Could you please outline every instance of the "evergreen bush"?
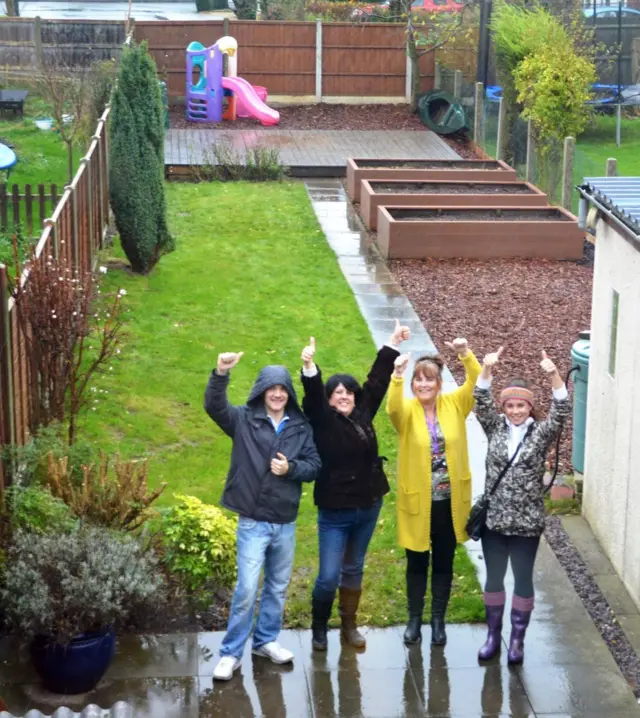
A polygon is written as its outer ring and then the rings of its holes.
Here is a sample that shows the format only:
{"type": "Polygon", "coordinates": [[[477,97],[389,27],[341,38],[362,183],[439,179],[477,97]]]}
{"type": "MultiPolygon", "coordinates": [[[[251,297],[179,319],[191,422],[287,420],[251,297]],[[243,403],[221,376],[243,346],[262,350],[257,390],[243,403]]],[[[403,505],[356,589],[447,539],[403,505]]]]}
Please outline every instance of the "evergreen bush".
{"type": "Polygon", "coordinates": [[[110,128],[110,200],[122,246],[133,270],[138,273],[147,274],[164,254],[173,250],[176,244],[167,227],[164,187],[164,128],[161,92],[157,77],[156,66],[147,49],[146,43],[125,48],[121,58],[116,87],[113,94],[110,128]]]}

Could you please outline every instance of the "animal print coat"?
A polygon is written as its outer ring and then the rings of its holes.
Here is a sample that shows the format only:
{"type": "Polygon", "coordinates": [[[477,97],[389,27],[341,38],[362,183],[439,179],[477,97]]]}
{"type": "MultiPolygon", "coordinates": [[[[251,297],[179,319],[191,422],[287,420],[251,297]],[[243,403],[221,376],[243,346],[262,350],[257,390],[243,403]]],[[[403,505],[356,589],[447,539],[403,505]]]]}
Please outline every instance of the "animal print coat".
{"type": "MultiPolygon", "coordinates": [[[[569,398],[558,400],[554,398],[547,418],[542,421],[536,421],[520,449],[515,461],[502,479],[496,491],[489,499],[486,524],[489,529],[503,534],[531,537],[538,537],[543,533],[545,522],[544,487],[545,459],[552,444],[561,430],[564,421],[569,415],[571,407],[569,398]]],[[[474,394],[476,401],[476,415],[488,438],[488,450],[486,462],[486,492],[491,489],[508,460],[508,448],[509,429],[506,417],[497,412],[490,389],[475,387],[474,394]]]]}

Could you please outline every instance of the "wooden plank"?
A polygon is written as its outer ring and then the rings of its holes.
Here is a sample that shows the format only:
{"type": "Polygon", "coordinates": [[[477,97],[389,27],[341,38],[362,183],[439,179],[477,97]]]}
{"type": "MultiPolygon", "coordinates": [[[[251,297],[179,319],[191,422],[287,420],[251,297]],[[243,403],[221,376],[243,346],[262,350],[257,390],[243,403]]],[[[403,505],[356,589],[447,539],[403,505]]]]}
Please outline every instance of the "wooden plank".
{"type": "Polygon", "coordinates": [[[25,202],[25,209],[26,227],[28,235],[31,236],[33,233],[33,200],[31,188],[30,183],[25,186],[25,192],[24,196],[25,202]]]}
{"type": "Polygon", "coordinates": [[[20,189],[17,184],[13,184],[12,191],[12,217],[14,228],[16,231],[20,224],[20,189]]]}
{"type": "Polygon", "coordinates": [[[8,208],[7,187],[5,183],[1,183],[0,186],[0,231],[7,232],[8,216],[8,208]]]}

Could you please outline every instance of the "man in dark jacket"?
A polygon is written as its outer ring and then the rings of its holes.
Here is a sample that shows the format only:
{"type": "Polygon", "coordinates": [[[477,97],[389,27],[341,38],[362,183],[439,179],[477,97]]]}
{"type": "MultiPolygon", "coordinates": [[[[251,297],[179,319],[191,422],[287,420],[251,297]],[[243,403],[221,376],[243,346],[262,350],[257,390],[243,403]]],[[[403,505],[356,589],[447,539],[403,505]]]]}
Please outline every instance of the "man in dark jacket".
{"type": "Polygon", "coordinates": [[[261,571],[264,565],[264,580],[257,621],[253,635],[253,653],[270,659],[276,663],[289,663],[294,655],[276,642],[281,626],[285,600],[292,569],[295,549],[295,525],[301,494],[301,482],[312,482],[320,471],[321,463],[313,440],[311,427],[300,410],[289,372],[282,365],[262,368],[245,406],[232,406],[227,399],[229,372],[241,359],[242,353],[219,354],[216,370],[211,374],[205,395],[205,411],[232,440],[231,462],[221,504],[239,515],[237,534],[237,556],[238,576],[226,634],[221,647],[221,659],[214,671],[214,679],[229,680],[238,666],[252,627],[261,571]]]}

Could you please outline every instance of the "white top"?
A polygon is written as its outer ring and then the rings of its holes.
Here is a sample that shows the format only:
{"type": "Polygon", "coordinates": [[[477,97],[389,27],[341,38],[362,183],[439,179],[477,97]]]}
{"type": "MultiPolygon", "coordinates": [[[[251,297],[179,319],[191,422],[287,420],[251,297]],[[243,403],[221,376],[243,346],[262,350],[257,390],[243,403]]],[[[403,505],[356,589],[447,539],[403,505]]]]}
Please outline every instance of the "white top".
{"type": "MultiPolygon", "coordinates": [[[[509,431],[508,444],[508,458],[511,459],[526,432],[528,427],[535,420],[531,417],[527,418],[521,425],[514,425],[505,415],[504,418],[509,431]]],[[[561,388],[553,389],[553,398],[559,401],[568,398],[567,386],[563,384],[561,388]]],[[[476,385],[479,389],[486,390],[490,390],[492,383],[492,379],[484,379],[481,375],[477,380],[476,385]]],[[[520,457],[518,456],[514,463],[517,463],[520,457]]]]}

